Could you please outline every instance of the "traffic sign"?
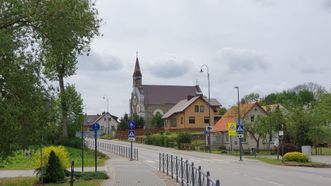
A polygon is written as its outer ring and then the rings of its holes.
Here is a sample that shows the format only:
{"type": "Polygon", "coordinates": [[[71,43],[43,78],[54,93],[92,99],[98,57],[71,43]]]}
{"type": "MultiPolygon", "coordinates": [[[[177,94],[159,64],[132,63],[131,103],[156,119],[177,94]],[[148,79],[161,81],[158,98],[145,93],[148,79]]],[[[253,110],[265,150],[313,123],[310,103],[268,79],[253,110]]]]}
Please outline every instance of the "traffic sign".
{"type": "Polygon", "coordinates": [[[133,141],[135,141],[135,130],[129,130],[128,133],[128,140],[133,141]]]}
{"type": "Polygon", "coordinates": [[[135,122],[131,120],[128,122],[128,128],[130,129],[134,129],[136,126],[135,122]]]}
{"type": "Polygon", "coordinates": [[[236,122],[229,122],[228,125],[228,135],[231,136],[236,136],[236,122]]]}
{"type": "Polygon", "coordinates": [[[93,130],[96,131],[100,129],[100,126],[97,122],[93,124],[92,127],[93,130]]]}
{"type": "Polygon", "coordinates": [[[241,133],[243,133],[244,129],[244,125],[243,127],[242,123],[241,123],[237,125],[236,128],[236,132],[241,133]]]}

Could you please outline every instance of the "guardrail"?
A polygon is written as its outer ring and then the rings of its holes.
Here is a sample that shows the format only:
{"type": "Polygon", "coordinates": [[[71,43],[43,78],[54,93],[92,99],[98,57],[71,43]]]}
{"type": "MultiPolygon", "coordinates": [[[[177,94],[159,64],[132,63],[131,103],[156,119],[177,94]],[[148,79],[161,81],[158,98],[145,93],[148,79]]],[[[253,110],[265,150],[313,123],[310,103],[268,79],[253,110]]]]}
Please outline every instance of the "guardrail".
{"type": "MultiPolygon", "coordinates": [[[[113,153],[124,157],[131,158],[131,148],[128,146],[120,145],[116,144],[112,144],[108,142],[107,143],[103,142],[97,142],[98,150],[101,150],[107,152],[113,153]]],[[[86,139],[85,142],[85,146],[91,149],[94,149],[95,141],[90,139],[86,139]]],[[[132,155],[132,160],[138,160],[138,148],[133,148],[132,155]]]]}
{"type": "Polygon", "coordinates": [[[180,158],[177,156],[170,155],[162,153],[159,153],[159,171],[161,171],[169,176],[171,176],[172,179],[176,179],[177,184],[178,183],[180,182],[182,186],[220,186],[220,180],[213,181],[215,180],[210,179],[210,174],[208,170],[206,174],[201,171],[201,166],[195,167],[193,162],[189,163],[188,159],[184,161],[183,158],[180,158]]]}

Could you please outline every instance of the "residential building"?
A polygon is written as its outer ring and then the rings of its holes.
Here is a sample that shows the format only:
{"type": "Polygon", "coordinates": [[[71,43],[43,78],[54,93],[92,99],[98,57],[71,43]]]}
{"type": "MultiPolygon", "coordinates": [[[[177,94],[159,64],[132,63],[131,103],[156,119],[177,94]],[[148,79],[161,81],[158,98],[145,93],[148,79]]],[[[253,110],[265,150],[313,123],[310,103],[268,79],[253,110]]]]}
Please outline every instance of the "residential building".
{"type": "MultiPolygon", "coordinates": [[[[189,96],[185,99],[181,100],[168,111],[164,114],[163,119],[165,120],[164,125],[165,130],[169,129],[205,129],[209,122],[209,105],[207,99],[201,95],[197,96],[189,96]]],[[[214,126],[214,117],[218,112],[218,108],[222,105],[215,99],[211,99],[210,104],[210,117],[211,121],[210,122],[211,126],[214,126]]]]}
{"type": "MultiPolygon", "coordinates": [[[[228,123],[237,122],[238,118],[238,107],[233,105],[223,116],[215,125],[213,129],[213,134],[211,139],[213,146],[217,146],[224,145],[229,149],[239,149],[239,138],[236,136],[228,136],[228,123]]],[[[254,122],[258,116],[266,116],[266,111],[257,103],[246,103],[242,102],[240,106],[240,118],[245,128],[245,121],[254,122]]],[[[245,138],[243,140],[243,149],[256,148],[256,142],[250,134],[245,134],[245,138]]],[[[261,139],[259,147],[266,148],[266,143],[265,145],[261,139]]]]}
{"type": "Polygon", "coordinates": [[[131,94],[130,103],[130,115],[136,114],[143,118],[145,122],[145,128],[151,128],[150,122],[155,114],[158,112],[163,115],[171,109],[175,105],[181,100],[187,98],[187,96],[193,96],[202,95],[201,89],[198,85],[192,86],[170,85],[142,85],[142,75],[139,63],[138,56],[136,59],[134,71],[133,76],[133,89],[131,94]]]}
{"type": "Polygon", "coordinates": [[[88,131],[92,131],[92,125],[97,122],[100,126],[100,130],[98,131],[100,134],[101,135],[109,134],[114,135],[117,129],[118,123],[119,125],[118,118],[118,117],[113,115],[108,112],[104,112],[100,115],[101,114],[93,115],[87,115],[84,124],[84,128],[88,129],[88,131]]]}

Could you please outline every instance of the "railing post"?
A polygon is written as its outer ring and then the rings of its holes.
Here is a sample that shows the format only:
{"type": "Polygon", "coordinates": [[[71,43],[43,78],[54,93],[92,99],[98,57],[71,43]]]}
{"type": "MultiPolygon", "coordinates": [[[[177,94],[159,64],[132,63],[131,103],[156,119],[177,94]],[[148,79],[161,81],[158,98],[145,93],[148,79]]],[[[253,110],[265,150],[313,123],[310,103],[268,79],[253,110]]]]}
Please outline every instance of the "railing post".
{"type": "Polygon", "coordinates": [[[159,171],[161,171],[161,153],[159,151],[159,171]]]}
{"type": "Polygon", "coordinates": [[[166,156],[167,160],[166,161],[167,165],[166,169],[167,167],[167,176],[168,174],[168,166],[169,162],[168,157],[169,157],[167,153],[166,156]]]}
{"type": "Polygon", "coordinates": [[[201,180],[202,182],[201,177],[201,166],[199,166],[198,169],[198,186],[202,186],[202,183],[201,180]]]}
{"type": "Polygon", "coordinates": [[[176,170],[176,181],[178,184],[178,158],[176,155],[176,160],[175,164],[176,170]]]}
{"type": "Polygon", "coordinates": [[[183,164],[183,158],[181,158],[181,178],[182,186],[184,186],[184,178],[183,180],[184,175],[183,174],[184,170],[182,169],[184,169],[183,164]]]}
{"type": "Polygon", "coordinates": [[[194,164],[192,161],[192,165],[190,166],[192,166],[191,169],[191,173],[192,185],[194,186],[195,185],[194,180],[195,182],[194,177],[194,164]]]}
{"type": "Polygon", "coordinates": [[[163,170],[163,174],[165,172],[164,169],[164,152],[162,155],[162,162],[163,170]]]}
{"type": "Polygon", "coordinates": [[[171,155],[171,162],[170,160],[171,166],[171,177],[173,180],[173,155],[171,155]]]}
{"type": "Polygon", "coordinates": [[[189,177],[188,164],[188,160],[186,160],[186,180],[187,186],[189,185],[189,177]]]}
{"type": "Polygon", "coordinates": [[[70,179],[70,186],[73,186],[74,184],[74,161],[72,161],[71,168],[71,172],[70,176],[71,174],[70,179]]]}
{"type": "Polygon", "coordinates": [[[207,186],[210,186],[210,177],[209,179],[210,175],[209,171],[207,171],[207,172],[207,186]]]}
{"type": "Polygon", "coordinates": [[[220,180],[216,180],[216,186],[220,186],[220,180]]]}

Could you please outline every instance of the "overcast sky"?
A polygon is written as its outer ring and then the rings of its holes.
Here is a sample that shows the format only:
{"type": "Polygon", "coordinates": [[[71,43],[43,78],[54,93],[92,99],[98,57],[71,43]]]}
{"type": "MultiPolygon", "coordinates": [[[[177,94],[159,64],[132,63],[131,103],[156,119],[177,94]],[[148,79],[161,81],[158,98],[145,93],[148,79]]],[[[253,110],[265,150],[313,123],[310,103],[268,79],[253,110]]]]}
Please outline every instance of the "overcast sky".
{"type": "Polygon", "coordinates": [[[102,97],[109,97],[109,109],[111,113],[120,117],[129,112],[129,100],[132,88],[132,77],[137,50],[143,77],[143,84],[200,85],[204,94],[208,96],[207,81],[207,72],[200,73],[201,65],[206,64],[209,68],[211,84],[211,96],[217,98],[223,106],[228,107],[236,103],[236,90],[233,86],[239,86],[241,96],[253,92],[257,92],[263,96],[269,93],[281,91],[306,82],[312,82],[320,84],[329,90],[331,83],[331,0],[162,0],[97,0],[96,5],[103,22],[101,29],[103,36],[93,40],[91,54],[87,57],[79,57],[77,74],[67,79],[68,83],[73,83],[82,95],[87,114],[96,114],[106,110],[106,100],[102,97]]]}

